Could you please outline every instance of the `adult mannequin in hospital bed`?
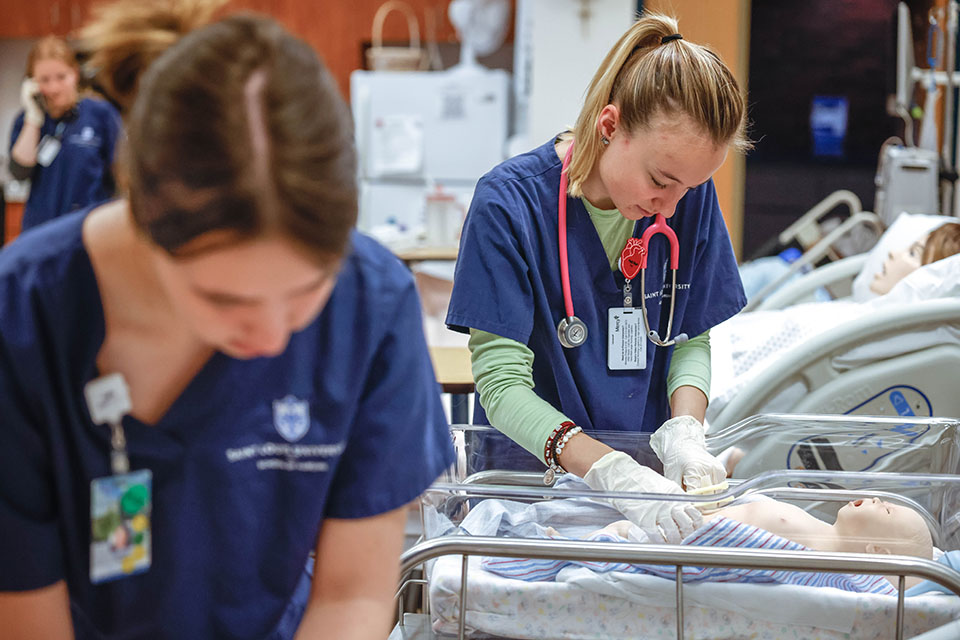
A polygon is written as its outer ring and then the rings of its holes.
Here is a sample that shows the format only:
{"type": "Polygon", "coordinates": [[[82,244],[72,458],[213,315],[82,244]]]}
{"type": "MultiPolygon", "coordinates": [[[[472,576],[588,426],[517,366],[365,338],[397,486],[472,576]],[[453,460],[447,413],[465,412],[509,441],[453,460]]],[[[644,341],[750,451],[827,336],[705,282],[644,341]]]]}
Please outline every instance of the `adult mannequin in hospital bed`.
{"type": "MultiPolygon", "coordinates": [[[[862,318],[869,318],[888,309],[914,309],[925,301],[939,299],[960,299],[960,223],[947,223],[936,229],[920,244],[914,243],[902,250],[891,251],[882,265],[866,282],[868,291],[859,298],[870,298],[861,301],[849,300],[802,304],[779,310],[748,312],[734,317],[711,330],[711,346],[712,384],[706,422],[715,428],[722,411],[750,381],[769,368],[778,366],[778,361],[787,350],[812,341],[815,337],[841,331],[843,324],[862,318]]],[[[761,411],[789,411],[792,406],[773,403],[762,407],[761,411]]],[[[719,426],[731,423],[725,418],[719,426]]],[[[832,412],[841,413],[849,408],[844,408],[832,412]]]]}
{"type": "MultiPolygon", "coordinates": [[[[756,300],[766,285],[762,273],[758,276],[757,271],[764,272],[764,263],[755,266],[751,263],[741,264],[741,278],[751,300],[749,311],[778,309],[802,303],[846,299],[863,303],[879,295],[870,289],[875,275],[880,272],[891,254],[901,253],[917,242],[923,242],[930,233],[939,227],[957,219],[945,216],[902,213],[882,235],[873,248],[865,253],[853,255],[810,270],[799,271],[775,290],[756,300]]],[[[778,260],[785,269],[789,269],[787,261],[778,257],[763,259],[767,261],[778,260]]]]}

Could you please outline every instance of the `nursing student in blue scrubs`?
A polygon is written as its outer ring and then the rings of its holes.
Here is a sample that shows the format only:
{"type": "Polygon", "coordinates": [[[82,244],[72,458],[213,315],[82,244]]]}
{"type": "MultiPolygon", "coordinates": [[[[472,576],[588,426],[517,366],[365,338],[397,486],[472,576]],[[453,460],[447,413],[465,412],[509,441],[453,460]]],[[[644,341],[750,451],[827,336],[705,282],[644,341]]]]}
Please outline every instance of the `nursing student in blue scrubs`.
{"type": "Polygon", "coordinates": [[[207,0],[144,3],[125,0],[105,7],[87,32],[99,83],[122,106],[129,140],[129,198],[69,214],[26,233],[0,253],[0,634],[4,638],[383,638],[389,633],[407,505],[451,464],[452,448],[425,342],[413,278],[392,254],[352,229],[357,214],[356,163],[349,113],[330,74],[309,46],[266,17],[234,16],[199,27],[220,3],[207,0]]]}
{"type": "MultiPolygon", "coordinates": [[[[714,52],[684,39],[674,18],[646,13],[618,40],[595,74],[574,129],[496,167],[479,181],[463,231],[447,325],[468,333],[482,417],[555,472],[572,471],[598,489],[672,493],[715,486],[725,480],[724,466],[706,451],[703,425],[710,383],[709,328],[736,314],[746,304],[735,259],[711,178],[730,150],[746,150],[745,103],[734,76],[714,52]],[[671,332],[688,336],[689,341],[662,348],[645,339],[641,322],[634,363],[608,368],[608,343],[621,315],[609,311],[625,307],[625,278],[617,264],[629,238],[639,236],[662,214],[680,241],[675,293],[671,284],[668,243],[661,233],[651,238],[644,284],[651,327],[665,341],[671,303],[675,306],[671,332]],[[565,163],[569,281],[575,315],[586,324],[587,338],[581,347],[565,348],[558,337],[558,322],[566,317],[558,242],[558,197],[565,163]],[[597,430],[647,432],[667,478],[590,436],[597,430]]],[[[629,518],[673,541],[696,525],[699,514],[683,504],[665,502],[625,508],[629,518]]],[[[487,452],[493,467],[516,455],[516,450],[487,452]]],[[[640,275],[631,282],[634,312],[640,309],[640,275]]]]}
{"type": "Polygon", "coordinates": [[[22,229],[26,230],[68,212],[107,200],[115,194],[113,170],[115,148],[121,129],[120,115],[107,101],[78,96],[79,71],[74,52],[62,38],[51,36],[39,40],[28,54],[27,75],[22,84],[20,98],[22,110],[15,119],[11,135],[9,168],[14,179],[31,181],[30,193],[24,209],[22,229]]]}

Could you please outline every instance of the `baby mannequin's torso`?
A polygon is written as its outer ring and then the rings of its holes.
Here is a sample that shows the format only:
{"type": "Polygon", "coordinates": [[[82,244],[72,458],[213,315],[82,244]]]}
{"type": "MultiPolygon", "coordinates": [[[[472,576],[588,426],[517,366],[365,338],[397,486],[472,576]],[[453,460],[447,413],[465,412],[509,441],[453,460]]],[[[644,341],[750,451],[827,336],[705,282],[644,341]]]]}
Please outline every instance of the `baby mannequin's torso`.
{"type": "Polygon", "coordinates": [[[712,513],[704,515],[704,522],[721,516],[758,527],[779,536],[793,541],[815,550],[826,551],[838,550],[834,544],[836,537],[831,526],[796,506],[775,500],[761,500],[723,507],[712,513]]]}

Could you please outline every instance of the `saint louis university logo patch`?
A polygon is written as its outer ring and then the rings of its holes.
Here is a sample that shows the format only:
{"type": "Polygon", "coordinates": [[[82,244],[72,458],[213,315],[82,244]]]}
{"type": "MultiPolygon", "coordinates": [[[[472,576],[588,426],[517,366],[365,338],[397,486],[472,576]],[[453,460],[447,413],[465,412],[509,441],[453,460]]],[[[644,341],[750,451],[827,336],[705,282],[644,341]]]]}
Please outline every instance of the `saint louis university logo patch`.
{"type": "Polygon", "coordinates": [[[273,409],[274,425],[278,433],[289,442],[295,442],[299,440],[306,434],[310,425],[309,406],[307,401],[299,400],[291,394],[280,400],[273,401],[273,409]]]}

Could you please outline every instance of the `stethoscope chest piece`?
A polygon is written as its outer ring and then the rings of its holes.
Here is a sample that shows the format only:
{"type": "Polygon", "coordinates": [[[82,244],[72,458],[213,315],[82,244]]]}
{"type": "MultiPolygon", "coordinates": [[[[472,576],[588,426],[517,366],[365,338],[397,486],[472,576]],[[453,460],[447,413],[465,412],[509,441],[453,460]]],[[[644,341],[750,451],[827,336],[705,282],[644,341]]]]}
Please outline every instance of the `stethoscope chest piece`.
{"type": "Polygon", "coordinates": [[[559,340],[563,347],[568,348],[573,348],[578,347],[585,343],[588,331],[585,323],[575,316],[563,317],[557,327],[558,336],[559,340]]]}

